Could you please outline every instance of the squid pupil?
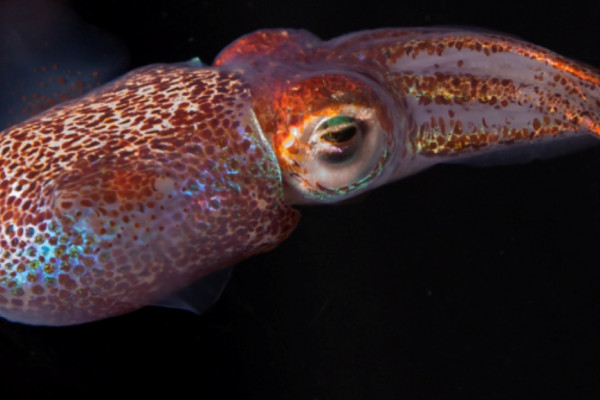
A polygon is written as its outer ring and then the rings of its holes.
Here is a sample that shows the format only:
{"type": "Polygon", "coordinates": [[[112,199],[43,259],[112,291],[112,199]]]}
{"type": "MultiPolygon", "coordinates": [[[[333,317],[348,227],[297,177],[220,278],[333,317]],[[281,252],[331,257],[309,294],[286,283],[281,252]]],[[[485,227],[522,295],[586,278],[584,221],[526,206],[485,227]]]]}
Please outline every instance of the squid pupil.
{"type": "Polygon", "coordinates": [[[356,121],[352,117],[346,116],[337,116],[326,121],[320,126],[318,130],[323,132],[320,139],[333,144],[342,144],[352,139],[356,135],[357,131],[356,121]]]}
{"type": "Polygon", "coordinates": [[[344,127],[337,131],[327,133],[321,136],[322,139],[328,142],[338,144],[346,142],[353,138],[356,134],[357,131],[356,126],[352,125],[350,126],[344,127]]]}

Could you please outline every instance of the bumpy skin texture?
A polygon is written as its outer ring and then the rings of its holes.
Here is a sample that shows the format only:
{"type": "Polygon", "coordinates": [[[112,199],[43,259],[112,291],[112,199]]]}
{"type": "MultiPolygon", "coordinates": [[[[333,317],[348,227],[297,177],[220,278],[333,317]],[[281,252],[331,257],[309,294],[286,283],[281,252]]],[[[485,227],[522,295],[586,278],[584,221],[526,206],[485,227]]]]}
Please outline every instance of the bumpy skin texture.
{"type": "Polygon", "coordinates": [[[0,314],[9,319],[34,324],[59,325],[75,324],[121,314],[151,303],[217,269],[271,248],[287,237],[297,222],[298,213],[283,203],[280,173],[275,158],[256,125],[249,105],[250,91],[234,73],[182,65],[178,66],[152,66],[140,69],[79,100],[62,105],[2,133],[0,140],[1,163],[0,176],[0,314]]]}
{"type": "Polygon", "coordinates": [[[0,140],[0,316],[23,322],[59,325],[79,323],[120,314],[152,302],[217,269],[278,245],[295,227],[299,215],[287,204],[339,201],[444,161],[525,145],[541,143],[585,133],[600,135],[600,75],[598,71],[533,45],[498,34],[440,29],[414,28],[359,32],[324,42],[307,32],[288,30],[259,31],[239,39],[223,51],[211,69],[191,64],[144,67],[78,100],[61,105],[2,133],[0,140]],[[356,152],[339,163],[334,156],[350,149],[356,152]]]}

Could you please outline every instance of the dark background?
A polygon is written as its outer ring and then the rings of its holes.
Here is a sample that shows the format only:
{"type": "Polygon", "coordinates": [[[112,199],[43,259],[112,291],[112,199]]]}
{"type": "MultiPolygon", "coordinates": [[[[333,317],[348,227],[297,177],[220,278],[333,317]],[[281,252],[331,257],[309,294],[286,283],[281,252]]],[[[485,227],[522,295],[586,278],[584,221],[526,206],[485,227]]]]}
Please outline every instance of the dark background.
{"type": "MultiPolygon", "coordinates": [[[[301,208],[303,217],[297,230],[277,249],[239,264],[219,302],[203,317],[181,311],[149,307],[121,317],[69,328],[29,327],[0,320],[0,392],[3,398],[27,398],[55,393],[82,398],[96,394],[176,397],[180,391],[193,398],[328,399],[433,399],[598,398],[600,394],[600,275],[598,257],[600,246],[600,149],[592,149],[572,156],[508,167],[476,168],[443,165],[383,188],[352,204],[301,208]]],[[[507,32],[592,65],[600,66],[600,2],[593,0],[553,3],[517,1],[328,1],[131,1],[99,0],[67,3],[87,21],[118,36],[130,48],[132,67],[157,62],[176,62],[199,56],[206,62],[237,37],[263,27],[303,27],[326,39],[355,30],[387,26],[453,25],[482,27],[507,32]]]]}

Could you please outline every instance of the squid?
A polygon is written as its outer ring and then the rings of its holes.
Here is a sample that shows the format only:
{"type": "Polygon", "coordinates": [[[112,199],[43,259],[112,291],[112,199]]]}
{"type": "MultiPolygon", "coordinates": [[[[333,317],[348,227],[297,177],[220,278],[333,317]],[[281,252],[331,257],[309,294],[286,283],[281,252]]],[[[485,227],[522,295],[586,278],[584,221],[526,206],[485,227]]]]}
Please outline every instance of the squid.
{"type": "Polygon", "coordinates": [[[290,235],[301,216],[293,205],[338,203],[443,162],[495,163],[516,154],[525,159],[532,153],[553,154],[600,135],[600,71],[519,39],[497,33],[453,28],[387,28],[353,33],[325,41],[306,31],[289,29],[261,30],[242,37],[221,51],[211,67],[196,60],[175,64],[155,64],[138,69],[72,100],[64,101],[0,132],[0,317],[20,323],[58,326],[79,324],[124,314],[155,303],[195,282],[252,256],[273,249],[290,235]]]}

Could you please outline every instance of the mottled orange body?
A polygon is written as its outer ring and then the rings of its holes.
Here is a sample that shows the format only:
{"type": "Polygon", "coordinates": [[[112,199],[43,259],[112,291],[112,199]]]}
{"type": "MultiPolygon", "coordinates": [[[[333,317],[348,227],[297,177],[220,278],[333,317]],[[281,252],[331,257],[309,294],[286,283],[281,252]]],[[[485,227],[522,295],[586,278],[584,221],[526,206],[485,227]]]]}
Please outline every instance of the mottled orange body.
{"type": "Polygon", "coordinates": [[[4,155],[0,172],[0,247],[0,311],[3,316],[24,322],[57,325],[72,324],[120,314],[154,302],[192,281],[256,253],[268,250],[288,235],[297,222],[298,214],[284,203],[277,164],[269,146],[263,139],[248,105],[250,90],[233,73],[181,65],[145,67],[79,100],[61,105],[3,133],[0,139],[0,152],[4,155]]]}

